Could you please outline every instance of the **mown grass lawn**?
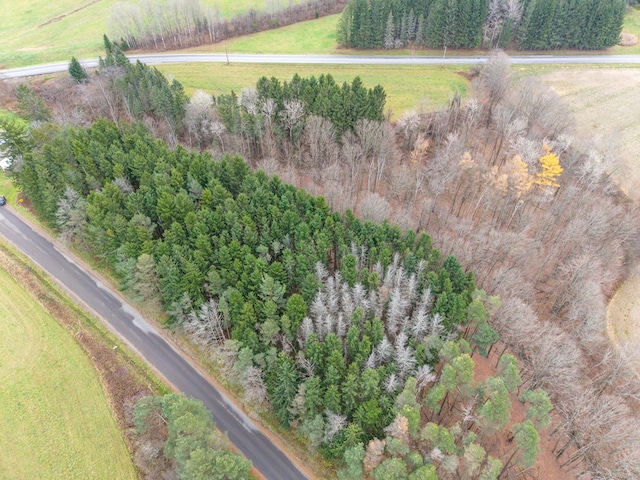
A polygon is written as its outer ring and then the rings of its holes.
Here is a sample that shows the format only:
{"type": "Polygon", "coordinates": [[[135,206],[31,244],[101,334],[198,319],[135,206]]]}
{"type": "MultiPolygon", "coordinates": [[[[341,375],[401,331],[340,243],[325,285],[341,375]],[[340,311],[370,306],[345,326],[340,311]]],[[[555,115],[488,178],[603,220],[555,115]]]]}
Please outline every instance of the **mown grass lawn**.
{"type": "Polygon", "coordinates": [[[92,363],[65,329],[61,326],[3,270],[0,270],[0,386],[0,479],[136,479],[137,475],[122,435],[117,426],[92,363]]]}
{"type": "Polygon", "coordinates": [[[255,85],[261,76],[274,77],[284,80],[291,79],[296,72],[303,77],[331,73],[338,83],[346,81],[351,82],[355,76],[360,76],[366,87],[371,88],[378,84],[382,85],[387,94],[386,108],[391,109],[393,118],[397,119],[406,111],[422,107],[432,109],[447,103],[457,90],[463,97],[468,87],[468,80],[458,73],[464,68],[456,67],[391,66],[380,66],[334,65],[285,65],[263,64],[235,64],[230,65],[222,64],[191,64],[169,65],[158,67],[164,74],[174,77],[182,83],[189,94],[198,89],[217,95],[230,93],[232,89],[239,94],[242,88],[255,85]]]}
{"type": "Polygon", "coordinates": [[[336,41],[336,27],[340,15],[331,15],[322,18],[306,21],[283,27],[227,40],[228,41],[210,45],[204,45],[179,51],[193,53],[208,53],[212,52],[223,53],[259,53],[282,54],[329,54],[338,52],[336,41]]]}

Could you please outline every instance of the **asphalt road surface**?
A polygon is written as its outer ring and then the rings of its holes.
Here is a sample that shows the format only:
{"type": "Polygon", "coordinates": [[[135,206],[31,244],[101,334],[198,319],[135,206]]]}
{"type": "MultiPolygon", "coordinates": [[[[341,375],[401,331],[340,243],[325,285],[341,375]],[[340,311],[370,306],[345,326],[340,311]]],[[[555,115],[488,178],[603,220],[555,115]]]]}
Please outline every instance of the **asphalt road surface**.
{"type": "Polygon", "coordinates": [[[102,318],[109,328],[127,342],[170,382],[179,390],[189,396],[202,400],[212,413],[217,426],[221,431],[226,432],[236,447],[246,455],[261,474],[269,480],[297,480],[309,478],[255,426],[252,421],[228,400],[148,323],[136,313],[134,309],[124,303],[94,277],[77,264],[48,240],[35,231],[10,209],[6,207],[0,207],[0,234],[47,272],[68,291],[102,318]]]}
{"type": "MultiPolygon", "coordinates": [[[[147,55],[128,55],[131,61],[139,60],[150,65],[182,63],[233,63],[276,64],[309,64],[332,65],[472,65],[487,61],[488,57],[484,56],[450,56],[445,58],[441,57],[411,56],[363,56],[341,55],[285,55],[263,54],[187,54],[149,54],[147,55]]],[[[566,56],[546,55],[510,56],[511,63],[515,65],[594,64],[602,65],[621,64],[640,64],[640,55],[584,55],[566,56]]],[[[69,62],[61,62],[50,64],[40,65],[4,70],[0,70],[0,79],[16,78],[67,71],[69,62]]],[[[99,64],[96,59],[81,60],[81,64],[87,68],[95,68],[99,64]]]]}

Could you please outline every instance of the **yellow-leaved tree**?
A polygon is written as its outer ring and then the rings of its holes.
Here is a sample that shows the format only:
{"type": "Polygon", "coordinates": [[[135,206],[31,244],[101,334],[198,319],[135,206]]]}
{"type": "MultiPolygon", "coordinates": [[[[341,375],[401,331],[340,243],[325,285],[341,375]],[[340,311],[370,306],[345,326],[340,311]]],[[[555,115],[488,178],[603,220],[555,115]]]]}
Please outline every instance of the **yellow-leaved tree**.
{"type": "Polygon", "coordinates": [[[563,170],[558,156],[552,152],[549,146],[545,145],[544,147],[546,154],[538,159],[541,166],[541,171],[536,176],[535,183],[543,188],[548,187],[556,188],[560,187],[558,180],[563,170]]]}
{"type": "Polygon", "coordinates": [[[524,197],[531,189],[534,183],[534,177],[529,174],[528,167],[520,155],[514,156],[509,165],[509,184],[510,188],[518,198],[524,197]]]}

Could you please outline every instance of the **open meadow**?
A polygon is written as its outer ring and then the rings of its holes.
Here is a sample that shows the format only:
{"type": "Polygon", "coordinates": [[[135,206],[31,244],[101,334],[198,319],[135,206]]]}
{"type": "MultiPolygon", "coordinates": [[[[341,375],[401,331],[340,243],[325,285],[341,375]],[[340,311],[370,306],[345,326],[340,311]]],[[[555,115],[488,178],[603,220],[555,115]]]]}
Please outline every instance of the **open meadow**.
{"type": "Polygon", "coordinates": [[[88,357],[64,328],[45,312],[39,303],[17,284],[7,271],[0,270],[0,403],[2,407],[0,417],[0,479],[136,479],[137,475],[124,440],[111,411],[95,369],[88,357]]]}
{"type": "MultiPolygon", "coordinates": [[[[0,10],[2,17],[0,24],[0,68],[8,68],[43,63],[68,60],[73,56],[80,58],[95,58],[99,55],[104,55],[102,35],[109,32],[109,18],[112,7],[121,0],[26,0],[17,2],[13,0],[0,0],[0,10]]],[[[245,13],[251,9],[264,11],[268,8],[282,8],[289,5],[289,0],[202,0],[203,5],[215,6],[222,18],[229,18],[239,14],[245,13]]],[[[127,3],[138,3],[136,0],[127,3]]],[[[290,3],[298,3],[299,0],[290,3]]]]}
{"type": "Polygon", "coordinates": [[[200,89],[215,95],[227,94],[234,90],[238,95],[243,87],[254,86],[260,77],[275,77],[281,80],[290,80],[296,72],[302,77],[307,77],[312,75],[331,74],[338,83],[350,82],[358,75],[368,89],[378,84],[382,85],[387,94],[385,109],[391,109],[391,119],[397,120],[406,111],[423,108],[427,110],[431,110],[446,104],[457,91],[464,97],[469,86],[467,78],[460,73],[460,67],[389,66],[378,66],[324,65],[227,64],[180,64],[157,67],[166,75],[175,78],[183,84],[188,94],[200,89]]]}
{"type": "Polygon", "coordinates": [[[640,375],[640,358],[637,354],[633,355],[633,351],[640,348],[640,267],[636,267],[625,282],[618,290],[610,302],[608,312],[607,321],[608,319],[607,331],[611,339],[618,344],[621,348],[622,353],[628,355],[628,359],[640,375]]]}

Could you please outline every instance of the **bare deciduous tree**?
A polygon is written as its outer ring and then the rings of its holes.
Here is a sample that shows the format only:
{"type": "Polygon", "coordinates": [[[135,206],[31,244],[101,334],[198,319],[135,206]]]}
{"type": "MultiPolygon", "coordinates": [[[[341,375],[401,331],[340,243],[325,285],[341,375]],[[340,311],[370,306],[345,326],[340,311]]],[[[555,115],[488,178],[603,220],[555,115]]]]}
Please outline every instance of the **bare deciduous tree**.
{"type": "Polygon", "coordinates": [[[312,115],[307,119],[304,131],[305,143],[308,145],[310,166],[321,171],[336,162],[338,158],[339,147],[336,140],[334,127],[330,120],[320,116],[312,115]]]}
{"type": "Polygon", "coordinates": [[[369,165],[367,185],[367,192],[375,192],[387,166],[394,156],[394,147],[395,143],[393,130],[388,123],[361,119],[356,125],[355,131],[361,143],[363,152],[369,165]]]}
{"type": "Polygon", "coordinates": [[[367,193],[362,199],[360,205],[360,211],[363,218],[374,222],[381,222],[389,217],[391,213],[391,207],[388,201],[383,198],[382,196],[377,193],[367,193]]]}
{"type": "Polygon", "coordinates": [[[480,84],[486,92],[488,98],[486,120],[488,123],[492,118],[494,109],[503,98],[506,93],[510,83],[510,61],[508,56],[503,53],[499,52],[493,54],[487,63],[482,66],[480,73],[480,84]]]}

